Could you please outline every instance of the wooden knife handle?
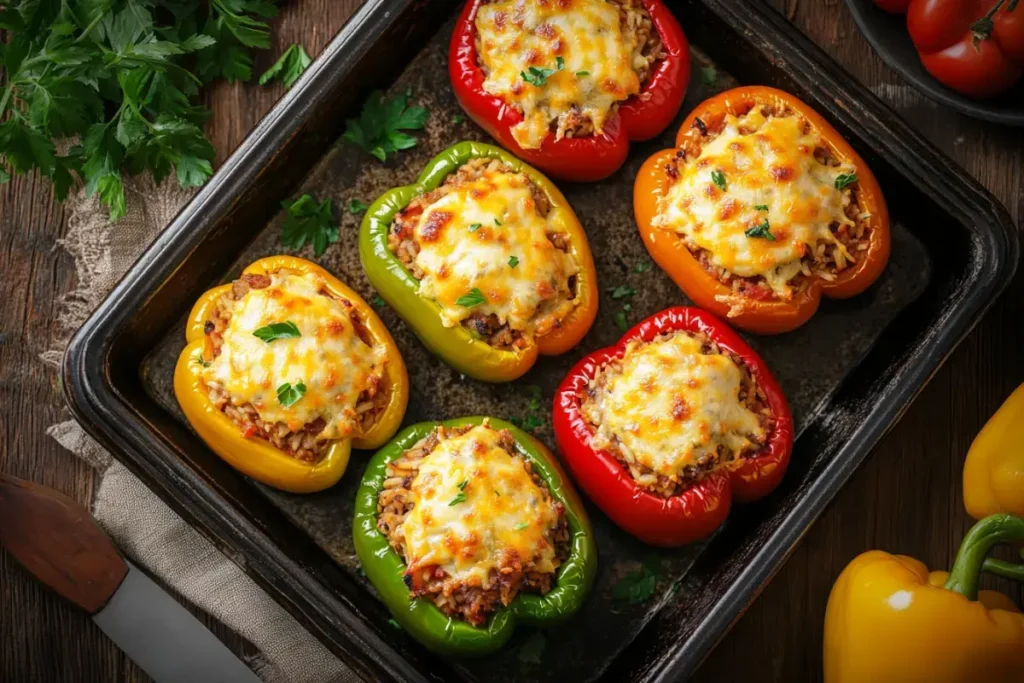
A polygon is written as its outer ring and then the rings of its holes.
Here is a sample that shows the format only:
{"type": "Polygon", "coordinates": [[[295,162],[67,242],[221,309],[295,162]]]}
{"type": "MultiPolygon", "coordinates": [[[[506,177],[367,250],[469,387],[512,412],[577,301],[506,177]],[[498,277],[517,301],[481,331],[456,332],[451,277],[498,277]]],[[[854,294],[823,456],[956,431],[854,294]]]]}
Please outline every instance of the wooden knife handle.
{"type": "Polygon", "coordinates": [[[109,600],[128,572],[128,567],[111,540],[97,525],[87,510],[77,502],[52,489],[0,473],[0,543],[33,575],[53,590],[91,614],[98,612],[109,600]]]}

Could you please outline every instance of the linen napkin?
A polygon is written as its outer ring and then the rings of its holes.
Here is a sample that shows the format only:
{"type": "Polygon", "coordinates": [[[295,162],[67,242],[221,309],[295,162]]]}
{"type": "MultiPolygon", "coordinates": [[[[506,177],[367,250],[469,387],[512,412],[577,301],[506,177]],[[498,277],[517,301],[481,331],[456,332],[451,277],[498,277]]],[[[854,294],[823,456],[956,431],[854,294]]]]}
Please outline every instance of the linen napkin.
{"type": "MultiPolygon", "coordinates": [[[[122,464],[110,455],[72,419],[51,426],[47,432],[63,446],[96,469],[98,481],[91,510],[95,518],[130,559],[179,596],[214,617],[255,646],[260,653],[246,662],[266,683],[354,683],[360,679],[224,555],[164,503],[122,464]]],[[[41,354],[41,360],[58,369],[68,340],[142,252],[191,197],[194,191],[182,191],[173,180],[156,186],[147,174],[126,180],[127,216],[113,225],[109,220],[107,209],[81,191],[67,201],[68,229],[66,237],[58,243],[74,257],[79,287],[61,297],[61,337],[55,346],[41,354]]]]}

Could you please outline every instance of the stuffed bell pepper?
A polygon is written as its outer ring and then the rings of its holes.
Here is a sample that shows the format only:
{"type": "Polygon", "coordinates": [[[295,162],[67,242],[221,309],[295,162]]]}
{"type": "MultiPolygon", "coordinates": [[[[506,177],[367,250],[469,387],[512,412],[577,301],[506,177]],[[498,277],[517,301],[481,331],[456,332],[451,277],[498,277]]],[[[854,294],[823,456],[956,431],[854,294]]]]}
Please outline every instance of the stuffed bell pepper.
{"type": "Polygon", "coordinates": [[[749,503],[766,495],[780,483],[788,464],[793,442],[793,424],[788,406],[779,386],[761,359],[721,321],[698,308],[669,308],[645,320],[627,332],[617,344],[585,356],[566,376],[555,395],[553,425],[558,448],[571,474],[590,498],[619,526],[646,543],[663,546],[683,545],[708,536],[724,522],[733,500],[749,503]]]}
{"type": "Polygon", "coordinates": [[[277,255],[250,264],[235,282],[217,287],[202,296],[191,311],[186,332],[187,345],[177,360],[173,390],[186,417],[202,439],[225,461],[251,478],[278,489],[298,493],[316,492],[336,484],[346,469],[351,448],[374,449],[392,437],[402,421],[409,396],[405,364],[391,336],[375,313],[357,294],[319,266],[299,258],[277,255]]]}
{"type": "Polygon", "coordinates": [[[741,329],[764,334],[787,332],[804,324],[817,310],[821,296],[843,299],[861,293],[881,276],[890,253],[889,218],[879,185],[868,167],[836,130],[806,104],[786,93],[760,85],[728,90],[702,103],[688,116],[678,134],[675,149],[661,151],[646,161],[637,177],[634,190],[634,210],[642,239],[653,258],[697,305],[723,317],[741,329]]]}
{"type": "Polygon", "coordinates": [[[1010,395],[979,433],[969,449],[963,472],[963,486],[965,507],[970,515],[976,519],[998,513],[1007,513],[1024,517],[1024,383],[1010,395]]]}
{"type": "Polygon", "coordinates": [[[995,544],[1024,542],[1024,519],[1003,514],[984,518],[964,538],[951,572],[929,572],[924,564],[912,558],[873,550],[856,557],[839,576],[829,597],[824,626],[824,683],[862,683],[868,681],[891,683],[971,683],[1018,683],[1024,680],[1024,615],[1007,595],[978,588],[982,570],[1015,580],[1024,580],[1024,566],[985,557],[995,544]]]}
{"type": "Polygon", "coordinates": [[[573,615],[580,607],[596,575],[596,546],[582,503],[549,451],[534,438],[498,418],[469,417],[438,423],[420,423],[407,428],[371,459],[357,494],[354,524],[354,542],[363,570],[400,626],[431,650],[450,657],[491,653],[506,644],[518,622],[548,626],[573,615]]]}
{"type": "Polygon", "coordinates": [[[630,142],[651,139],[669,126],[681,106],[689,76],[689,47],[680,25],[661,0],[569,0],[545,3],[520,0],[468,0],[459,18],[450,43],[449,68],[454,92],[465,112],[504,147],[555,178],[574,181],[596,181],[611,175],[625,161],[630,142]]]}
{"type": "Polygon", "coordinates": [[[586,235],[563,195],[547,178],[497,147],[468,141],[452,146],[433,159],[412,185],[392,190],[376,200],[364,217],[360,237],[360,258],[371,283],[430,350],[463,374],[485,381],[504,382],[517,378],[531,368],[539,354],[558,355],[578,344],[596,317],[598,299],[596,273],[586,235]]]}

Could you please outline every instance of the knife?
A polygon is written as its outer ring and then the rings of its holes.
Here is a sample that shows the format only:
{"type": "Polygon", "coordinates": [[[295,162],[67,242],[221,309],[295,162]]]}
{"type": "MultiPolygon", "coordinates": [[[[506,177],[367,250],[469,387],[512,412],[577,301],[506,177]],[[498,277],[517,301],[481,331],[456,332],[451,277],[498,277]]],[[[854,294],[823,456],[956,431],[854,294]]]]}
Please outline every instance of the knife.
{"type": "Polygon", "coordinates": [[[137,664],[157,683],[260,683],[260,679],[190,613],[140,570],[125,559],[83,506],[54,490],[0,473],[0,543],[31,573],[46,585],[90,614],[97,625],[137,664]]]}

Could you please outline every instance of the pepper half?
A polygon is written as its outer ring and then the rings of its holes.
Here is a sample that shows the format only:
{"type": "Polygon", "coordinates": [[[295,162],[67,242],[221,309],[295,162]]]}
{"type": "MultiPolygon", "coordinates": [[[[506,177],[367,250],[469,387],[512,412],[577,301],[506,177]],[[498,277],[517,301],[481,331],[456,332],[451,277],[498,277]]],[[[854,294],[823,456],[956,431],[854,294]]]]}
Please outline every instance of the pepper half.
{"type": "Polygon", "coordinates": [[[639,93],[622,103],[615,114],[608,117],[603,127],[603,134],[560,139],[556,143],[554,134],[549,134],[539,149],[522,149],[512,135],[511,128],[523,120],[522,114],[499,97],[487,93],[483,86],[485,77],[478,60],[475,20],[477,12],[485,0],[469,0],[465,5],[453,32],[449,52],[449,69],[453,90],[461,106],[471,118],[504,147],[557,179],[585,182],[601,180],[615,172],[625,161],[631,141],[644,141],[657,136],[671,123],[682,104],[689,78],[689,50],[687,40],[677,20],[661,0],[641,0],[661,40],[665,54],[639,93]]]}
{"type": "Polygon", "coordinates": [[[397,622],[412,636],[432,651],[449,656],[483,655],[498,650],[510,639],[517,622],[538,625],[549,625],[568,618],[579,609],[595,578],[597,566],[596,546],[590,524],[579,496],[549,450],[533,437],[503,420],[475,416],[440,422],[422,422],[406,428],[370,460],[357,493],[353,527],[354,545],[364,571],[397,622]],[[485,627],[475,627],[464,621],[447,616],[434,604],[423,598],[410,599],[410,589],[402,579],[407,566],[377,527],[378,496],[386,478],[386,466],[440,425],[452,428],[468,425],[480,425],[485,419],[496,430],[509,430],[514,436],[517,450],[530,464],[545,483],[553,498],[563,505],[571,539],[569,557],[559,567],[554,588],[544,595],[519,593],[508,606],[497,609],[485,627]]]}
{"type": "Polygon", "coordinates": [[[585,232],[562,193],[541,173],[497,147],[477,142],[462,142],[448,148],[430,161],[413,184],[389,191],[375,201],[364,215],[359,239],[360,257],[368,278],[383,298],[413,330],[428,348],[461,373],[487,382],[506,382],[517,378],[529,370],[539,355],[560,355],[578,344],[592,325],[597,314],[598,298],[596,271],[585,232]],[[537,337],[534,344],[512,351],[496,349],[474,335],[463,326],[445,327],[440,316],[440,305],[419,295],[419,282],[388,247],[388,233],[396,214],[418,196],[437,188],[462,165],[476,158],[490,158],[500,160],[517,172],[524,173],[546,196],[550,204],[547,220],[559,232],[569,236],[569,253],[579,267],[576,282],[577,305],[551,332],[537,337]]]}
{"type": "Polygon", "coordinates": [[[993,544],[1024,540],[1024,520],[1007,515],[995,515],[978,522],[965,536],[951,572],[929,572],[923,563],[909,557],[877,551],[862,553],[842,571],[830,594],[824,624],[824,679],[826,683],[862,683],[869,680],[890,683],[963,683],[970,680],[991,683],[1014,683],[1024,680],[1024,616],[1008,597],[995,591],[977,590],[982,569],[1014,580],[1024,580],[1024,566],[985,558],[993,544]]]}
{"type": "Polygon", "coordinates": [[[788,466],[793,440],[793,425],[788,405],[778,384],[762,360],[740,337],[714,316],[693,307],[677,307],[664,310],[642,321],[626,333],[616,345],[596,351],[584,357],[565,377],[554,397],[553,426],[557,444],[568,469],[584,491],[617,525],[646,543],[662,546],[677,546],[707,537],[724,522],[733,501],[750,502],[762,498],[778,486],[788,466]],[[640,487],[623,464],[608,451],[592,448],[593,428],[581,413],[582,397],[598,371],[610,361],[622,357],[629,342],[636,340],[649,341],[673,331],[687,331],[705,334],[724,351],[740,358],[764,393],[775,423],[766,446],[754,455],[728,463],[681,493],[667,498],[654,495],[640,487]]]}
{"type": "Polygon", "coordinates": [[[211,449],[232,466],[251,478],[278,489],[295,493],[316,492],[333,486],[345,472],[352,447],[363,449],[375,449],[393,436],[403,419],[408,399],[408,380],[404,361],[390,334],[372,308],[355,292],[318,265],[297,257],[273,256],[258,260],[243,270],[243,274],[271,274],[283,269],[305,274],[314,273],[323,278],[330,294],[351,302],[374,343],[385,347],[387,359],[384,390],[389,392],[389,399],[378,420],[370,430],[358,436],[333,441],[318,462],[309,464],[290,456],[263,439],[243,437],[238,425],[213,404],[201,376],[202,365],[196,358],[207,358],[205,324],[210,319],[219,299],[231,289],[231,284],[215,287],[201,296],[190,313],[186,330],[187,345],[179,356],[174,373],[174,389],[177,400],[190,424],[211,449]]]}
{"type": "Polygon", "coordinates": [[[998,513],[1007,513],[1024,517],[1024,411],[1024,384],[1021,384],[1006,400],[996,413],[990,418],[974,440],[969,450],[964,467],[963,478],[964,500],[968,513],[976,519],[998,513]]]}
{"type": "Polygon", "coordinates": [[[772,334],[790,331],[802,325],[816,312],[822,296],[843,299],[860,294],[878,279],[887,264],[890,251],[890,233],[888,212],[878,182],[866,164],[843,137],[822,117],[808,105],[788,93],[764,86],[747,86],[726,91],[707,100],[695,108],[685,120],[677,134],[676,149],[662,150],[648,159],[638,173],[634,187],[634,212],[641,236],[651,256],[695,304],[725,318],[738,327],[755,333],[772,334]],[[658,201],[674,183],[665,166],[675,158],[677,151],[702,136],[705,131],[720,131],[726,115],[740,115],[760,105],[788,108],[808,121],[837,160],[856,169],[858,201],[863,211],[871,214],[869,247],[865,252],[858,252],[858,262],[838,273],[833,282],[815,278],[789,301],[777,298],[748,300],[741,313],[730,316],[730,305],[719,298],[732,296],[732,290],[718,279],[695,258],[678,234],[654,226],[652,222],[658,212],[658,201]]]}

